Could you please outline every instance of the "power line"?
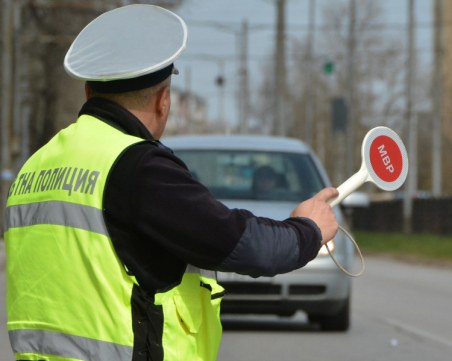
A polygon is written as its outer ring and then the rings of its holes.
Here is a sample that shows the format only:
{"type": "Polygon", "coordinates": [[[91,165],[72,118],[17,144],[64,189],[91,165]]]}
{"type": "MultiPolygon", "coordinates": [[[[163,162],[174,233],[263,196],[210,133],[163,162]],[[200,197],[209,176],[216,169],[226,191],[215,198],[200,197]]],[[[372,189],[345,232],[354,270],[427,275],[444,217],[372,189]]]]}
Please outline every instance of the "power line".
{"type": "MultiPolygon", "coordinates": [[[[219,30],[228,31],[234,31],[239,29],[242,23],[236,22],[193,20],[186,20],[187,26],[200,27],[207,27],[219,30]]],[[[377,23],[365,29],[359,30],[364,32],[373,31],[401,31],[405,29],[407,25],[404,23],[391,23],[377,23]]],[[[273,23],[250,23],[249,30],[256,32],[257,31],[276,31],[273,23]]],[[[286,24],[286,31],[309,31],[309,24],[298,25],[292,24],[286,24]]],[[[337,27],[329,25],[315,25],[315,32],[328,32],[337,31],[337,27]]],[[[434,21],[418,21],[414,26],[415,29],[426,28],[432,28],[435,26],[434,21]]],[[[445,27],[452,26],[452,21],[442,23],[445,27]]],[[[344,22],[343,27],[346,31],[348,25],[344,22]]]]}

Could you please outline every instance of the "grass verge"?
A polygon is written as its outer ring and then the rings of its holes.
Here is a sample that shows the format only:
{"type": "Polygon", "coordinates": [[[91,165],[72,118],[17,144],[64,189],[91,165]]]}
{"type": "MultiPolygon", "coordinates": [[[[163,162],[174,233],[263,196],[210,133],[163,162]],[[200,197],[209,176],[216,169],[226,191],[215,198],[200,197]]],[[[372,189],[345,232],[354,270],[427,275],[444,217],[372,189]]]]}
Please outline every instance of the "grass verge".
{"type": "Polygon", "coordinates": [[[400,233],[375,233],[355,231],[354,236],[363,254],[387,256],[409,261],[414,261],[426,263],[434,263],[452,266],[452,236],[443,236],[424,234],[414,234],[408,235],[400,233]]]}

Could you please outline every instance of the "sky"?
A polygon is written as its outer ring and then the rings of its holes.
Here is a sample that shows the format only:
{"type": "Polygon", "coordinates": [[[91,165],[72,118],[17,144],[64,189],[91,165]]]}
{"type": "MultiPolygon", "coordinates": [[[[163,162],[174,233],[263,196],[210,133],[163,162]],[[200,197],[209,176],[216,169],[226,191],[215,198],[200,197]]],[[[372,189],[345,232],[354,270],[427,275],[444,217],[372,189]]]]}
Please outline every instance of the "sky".
{"type": "MultiPolygon", "coordinates": [[[[221,118],[234,125],[238,119],[237,106],[238,68],[239,67],[238,36],[243,22],[247,20],[249,28],[249,51],[248,67],[250,87],[251,92],[256,92],[262,81],[262,74],[264,67],[274,52],[274,27],[276,20],[276,0],[184,0],[183,4],[174,11],[186,21],[188,29],[188,47],[176,63],[181,75],[173,78],[173,85],[184,90],[190,90],[207,101],[209,119],[215,122],[221,118]],[[225,83],[221,92],[215,81],[219,74],[224,75],[225,83]]],[[[415,45],[421,55],[421,66],[428,65],[432,41],[431,25],[432,18],[433,0],[415,0],[416,41],[415,45]]],[[[309,0],[286,0],[286,12],[287,32],[289,39],[302,39],[306,36],[309,20],[309,0]]],[[[384,31],[385,36],[399,36],[406,39],[404,26],[407,22],[407,8],[408,0],[375,0],[381,3],[385,16],[381,21],[393,25],[390,29],[384,31]]],[[[315,23],[319,25],[323,24],[322,9],[326,6],[333,6],[347,0],[315,0],[315,23]]],[[[316,54],[327,58],[329,54],[316,54]]]]}

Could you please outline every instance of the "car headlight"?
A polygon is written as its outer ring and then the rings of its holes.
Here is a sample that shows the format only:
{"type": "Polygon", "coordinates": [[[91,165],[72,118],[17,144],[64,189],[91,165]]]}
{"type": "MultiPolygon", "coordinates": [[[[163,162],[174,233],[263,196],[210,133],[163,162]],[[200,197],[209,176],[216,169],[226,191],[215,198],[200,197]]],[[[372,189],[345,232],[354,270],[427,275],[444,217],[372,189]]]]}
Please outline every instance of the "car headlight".
{"type": "MultiPolygon", "coordinates": [[[[323,245],[319,251],[318,255],[321,256],[325,256],[329,255],[328,251],[325,245],[323,245]]],[[[331,252],[332,251],[335,249],[335,244],[333,239],[332,241],[328,242],[328,246],[331,252]]]]}

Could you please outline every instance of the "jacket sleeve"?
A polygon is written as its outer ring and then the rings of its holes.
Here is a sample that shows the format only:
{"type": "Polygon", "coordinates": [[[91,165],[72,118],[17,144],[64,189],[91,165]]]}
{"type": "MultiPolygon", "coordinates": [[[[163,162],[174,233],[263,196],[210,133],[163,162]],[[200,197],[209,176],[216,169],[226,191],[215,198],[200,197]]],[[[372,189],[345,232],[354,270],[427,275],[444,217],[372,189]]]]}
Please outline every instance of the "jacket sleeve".
{"type": "Polygon", "coordinates": [[[320,231],[314,222],[306,218],[296,218],[288,219],[282,222],[277,222],[264,218],[253,217],[248,219],[245,229],[233,250],[219,266],[218,271],[229,271],[249,275],[254,277],[263,276],[273,276],[281,273],[285,273],[304,266],[318,254],[321,236],[320,231]]]}
{"type": "MultiPolygon", "coordinates": [[[[239,209],[230,209],[213,197],[206,187],[194,180],[183,162],[168,151],[148,144],[141,144],[132,147],[120,158],[112,172],[109,182],[109,208],[107,218],[113,231],[112,237],[121,257],[127,259],[137,267],[150,269],[155,261],[147,260],[146,253],[155,258],[156,251],[166,253],[166,259],[175,259],[201,268],[241,273],[253,276],[272,275],[289,271],[303,266],[315,257],[320,247],[321,235],[316,225],[310,220],[298,218],[291,218],[281,221],[257,217],[247,210],[239,209]],[[124,239],[125,234],[114,230],[125,227],[135,234],[128,239],[126,246],[124,239]]],[[[158,271],[162,273],[166,263],[162,263],[158,271]]]]}

